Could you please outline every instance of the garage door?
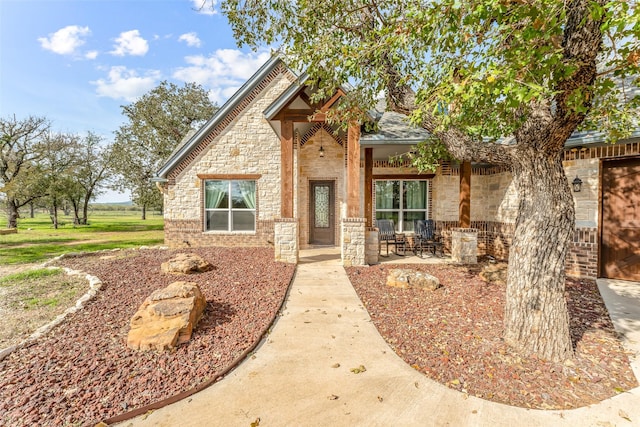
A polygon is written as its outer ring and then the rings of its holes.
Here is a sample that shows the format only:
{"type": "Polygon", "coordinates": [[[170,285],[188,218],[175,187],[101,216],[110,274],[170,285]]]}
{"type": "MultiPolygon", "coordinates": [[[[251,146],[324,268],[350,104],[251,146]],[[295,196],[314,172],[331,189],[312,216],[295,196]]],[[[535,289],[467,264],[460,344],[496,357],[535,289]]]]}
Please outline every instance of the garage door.
{"type": "Polygon", "coordinates": [[[627,159],[629,160],[607,161],[603,162],[602,194],[601,261],[601,276],[611,278],[635,281],[640,281],[640,159],[627,159]]]}

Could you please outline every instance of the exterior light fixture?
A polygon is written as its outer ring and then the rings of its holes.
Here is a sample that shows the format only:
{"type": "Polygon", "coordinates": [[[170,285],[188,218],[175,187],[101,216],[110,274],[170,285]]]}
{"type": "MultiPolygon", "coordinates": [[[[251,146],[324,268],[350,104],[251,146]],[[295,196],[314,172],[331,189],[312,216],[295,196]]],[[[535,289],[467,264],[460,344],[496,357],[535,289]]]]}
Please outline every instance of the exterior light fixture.
{"type": "Polygon", "coordinates": [[[319,157],[323,158],[325,154],[325,151],[323,147],[323,132],[321,128],[319,138],[320,142],[319,157]]]}
{"type": "Polygon", "coordinates": [[[573,193],[574,192],[579,192],[581,191],[582,181],[577,175],[576,177],[572,182],[573,193]]]}

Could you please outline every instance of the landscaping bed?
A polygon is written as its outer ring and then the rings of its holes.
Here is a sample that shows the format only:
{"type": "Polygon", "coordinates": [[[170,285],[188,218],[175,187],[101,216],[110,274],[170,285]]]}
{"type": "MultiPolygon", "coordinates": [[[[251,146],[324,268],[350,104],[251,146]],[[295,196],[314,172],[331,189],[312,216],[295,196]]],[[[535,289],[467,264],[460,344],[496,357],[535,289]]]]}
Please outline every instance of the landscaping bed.
{"type": "Polygon", "coordinates": [[[163,250],[123,251],[105,254],[62,259],[57,264],[97,276],[104,284],[95,299],[89,302],[83,310],[68,316],[64,323],[30,346],[19,349],[0,362],[0,424],[16,426],[29,425],[93,425],[97,422],[191,389],[214,378],[257,342],[276,314],[282,302],[294,271],[294,265],[275,262],[272,249],[240,248],[205,248],[176,251],[163,250]],[[205,312],[189,343],[172,352],[141,352],[128,349],[126,343],[130,319],[147,296],[177,280],[193,281],[199,284],[207,300],[205,312]],[[212,271],[188,276],[162,274],[159,266],[178,252],[196,253],[215,266],[212,271]]]}
{"type": "Polygon", "coordinates": [[[637,381],[629,365],[627,354],[620,343],[594,280],[568,278],[566,284],[566,296],[569,310],[571,334],[575,349],[575,358],[564,363],[556,363],[516,354],[502,341],[506,285],[501,281],[487,282],[478,277],[482,267],[440,265],[402,265],[402,267],[426,272],[437,277],[444,286],[434,291],[386,287],[388,271],[398,266],[388,265],[346,268],[352,283],[384,339],[407,363],[433,380],[472,396],[516,406],[545,409],[566,409],[580,407],[596,403],[637,386],[637,381]]]}

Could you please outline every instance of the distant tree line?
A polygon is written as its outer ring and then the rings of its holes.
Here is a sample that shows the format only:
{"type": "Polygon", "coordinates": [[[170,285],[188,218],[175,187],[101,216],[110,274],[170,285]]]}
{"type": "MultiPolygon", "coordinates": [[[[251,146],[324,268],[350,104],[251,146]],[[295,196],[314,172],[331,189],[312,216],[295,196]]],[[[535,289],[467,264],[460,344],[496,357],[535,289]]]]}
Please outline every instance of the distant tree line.
{"type": "Polygon", "coordinates": [[[37,208],[49,209],[53,226],[57,229],[59,209],[73,214],[75,224],[86,224],[90,203],[109,188],[130,191],[133,203],[141,208],[143,220],[148,209],[162,210],[162,195],[149,180],[187,134],[212,116],[217,107],[209,100],[207,93],[201,86],[191,83],[180,87],[165,81],[135,102],[122,108],[126,121],[115,133],[115,141],[110,141],[90,131],[84,136],[68,133],[55,132],[50,121],[45,117],[30,116],[21,120],[13,116],[0,118],[0,199],[6,205],[8,229],[17,227],[21,208],[29,208],[32,213],[37,208]]]}

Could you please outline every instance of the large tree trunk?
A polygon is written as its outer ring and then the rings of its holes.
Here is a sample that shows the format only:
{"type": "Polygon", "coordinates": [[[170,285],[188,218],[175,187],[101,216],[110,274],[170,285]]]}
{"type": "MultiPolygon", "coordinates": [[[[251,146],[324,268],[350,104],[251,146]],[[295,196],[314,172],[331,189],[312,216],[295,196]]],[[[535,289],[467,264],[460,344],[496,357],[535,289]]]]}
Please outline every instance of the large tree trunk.
{"type": "Polygon", "coordinates": [[[573,353],[565,295],[565,258],[573,235],[575,214],[573,199],[561,162],[560,155],[550,156],[531,150],[522,161],[513,166],[513,179],[520,197],[516,227],[509,257],[507,292],[505,314],[505,341],[523,354],[533,354],[549,360],[559,361],[572,357],[573,353]]]}
{"type": "Polygon", "coordinates": [[[54,229],[58,229],[58,209],[57,202],[54,198],[52,209],[51,211],[52,213],[52,220],[54,229]]]}
{"type": "Polygon", "coordinates": [[[81,219],[81,223],[82,225],[86,225],[88,221],[88,215],[89,197],[85,197],[83,201],[83,215],[81,219]]]}
{"type": "Polygon", "coordinates": [[[18,205],[15,200],[7,200],[7,211],[8,217],[7,228],[17,228],[17,220],[19,217],[18,205]]]}
{"type": "Polygon", "coordinates": [[[146,204],[143,204],[142,207],[142,213],[141,218],[142,220],[146,220],[146,204]]]}

